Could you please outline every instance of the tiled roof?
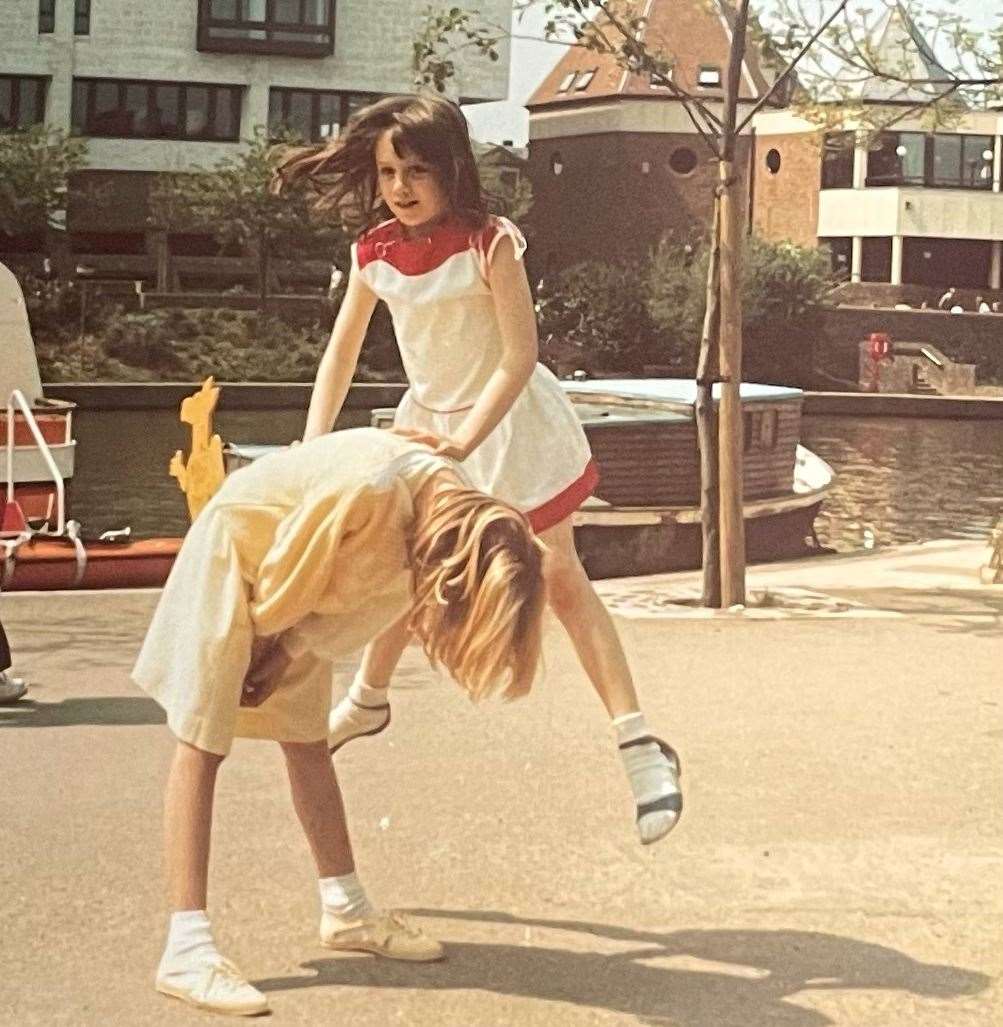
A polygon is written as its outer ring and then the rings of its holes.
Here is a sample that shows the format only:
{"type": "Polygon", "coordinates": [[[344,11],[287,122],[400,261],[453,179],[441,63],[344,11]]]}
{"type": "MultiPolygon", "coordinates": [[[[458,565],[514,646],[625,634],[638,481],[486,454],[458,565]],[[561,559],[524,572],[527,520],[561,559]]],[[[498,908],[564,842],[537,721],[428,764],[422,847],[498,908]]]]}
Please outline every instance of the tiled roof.
{"type": "MultiPolygon", "coordinates": [[[[623,18],[644,17],[641,40],[651,52],[669,59],[673,66],[672,80],[681,90],[715,100],[722,97],[735,10],[724,0],[625,0],[621,8],[623,18]]],[[[618,64],[615,56],[595,53],[583,47],[572,46],[526,103],[529,109],[578,101],[621,96],[670,96],[665,88],[652,88],[646,76],[628,72],[618,64]]],[[[753,99],[764,93],[773,77],[764,72],[751,44],[742,75],[740,98],[753,99]]],[[[617,39],[618,31],[603,16],[592,23],[599,30],[617,39]]]]}

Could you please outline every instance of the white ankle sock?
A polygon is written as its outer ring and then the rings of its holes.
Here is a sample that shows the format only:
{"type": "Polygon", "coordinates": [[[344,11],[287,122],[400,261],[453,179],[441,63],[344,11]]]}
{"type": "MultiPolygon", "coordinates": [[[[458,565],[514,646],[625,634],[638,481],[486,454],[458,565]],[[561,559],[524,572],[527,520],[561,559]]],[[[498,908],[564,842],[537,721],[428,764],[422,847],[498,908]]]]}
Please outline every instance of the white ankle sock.
{"type": "Polygon", "coordinates": [[[380,707],[385,707],[389,700],[389,687],[379,688],[371,687],[365,683],[360,674],[356,674],[348,691],[348,696],[357,706],[366,708],[381,708],[377,711],[381,719],[385,714],[385,710],[380,707]]]}
{"type": "MultiPolygon", "coordinates": [[[[619,749],[637,807],[679,793],[678,776],[674,768],[657,744],[652,742],[619,749]]],[[[680,814],[671,810],[655,810],[640,817],[637,823],[642,842],[650,843],[664,836],[674,826],[680,814]]],[[[616,718],[612,721],[619,746],[650,734],[644,715],[638,712],[616,718]]]]}
{"type": "Polygon", "coordinates": [[[319,879],[319,887],[321,902],[324,911],[332,913],[345,919],[359,919],[372,915],[374,910],[355,872],[349,874],[319,879]]]}
{"type": "Polygon", "coordinates": [[[190,910],[173,913],[170,918],[167,940],[160,965],[160,972],[183,972],[198,965],[222,959],[214,940],[209,919],[205,910],[190,910]]]}

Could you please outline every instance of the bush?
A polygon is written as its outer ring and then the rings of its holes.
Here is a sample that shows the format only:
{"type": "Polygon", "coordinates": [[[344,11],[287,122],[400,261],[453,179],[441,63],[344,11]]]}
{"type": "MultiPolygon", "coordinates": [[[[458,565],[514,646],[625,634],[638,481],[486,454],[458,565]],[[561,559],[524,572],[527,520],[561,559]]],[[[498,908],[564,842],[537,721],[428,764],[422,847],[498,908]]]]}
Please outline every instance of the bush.
{"type": "MultiPolygon", "coordinates": [[[[743,271],[743,376],[746,380],[805,385],[810,379],[812,346],[819,332],[818,307],[833,284],[826,252],[803,248],[788,242],[771,243],[754,236],[747,240],[743,271]]],[[[695,373],[704,316],[709,252],[706,243],[682,244],[670,238],[663,240],[652,253],[646,277],[647,309],[664,342],[665,349],[690,377],[695,373]]]]}
{"type": "Polygon", "coordinates": [[[592,372],[613,370],[639,373],[653,350],[654,332],[646,309],[642,275],[637,264],[609,265],[597,262],[586,262],[571,267],[540,283],[536,305],[539,321],[542,359],[560,372],[581,368],[592,372]]]}
{"type": "MultiPolygon", "coordinates": [[[[66,325],[58,332],[36,333],[36,345],[43,381],[110,381],[199,380],[211,374],[221,381],[313,381],[329,332],[318,323],[302,326],[256,312],[226,309],[159,309],[142,313],[128,313],[117,307],[104,312],[103,321],[81,339],[66,325]]],[[[383,324],[375,322],[356,374],[358,380],[400,380],[401,374],[392,335],[387,341],[383,324]]]]}

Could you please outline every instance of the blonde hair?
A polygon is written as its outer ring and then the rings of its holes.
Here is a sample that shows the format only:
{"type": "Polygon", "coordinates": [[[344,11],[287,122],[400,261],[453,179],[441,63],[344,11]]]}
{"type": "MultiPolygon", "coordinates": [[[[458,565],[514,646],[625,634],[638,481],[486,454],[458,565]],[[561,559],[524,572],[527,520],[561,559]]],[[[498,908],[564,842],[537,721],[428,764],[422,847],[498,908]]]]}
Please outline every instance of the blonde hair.
{"type": "Polygon", "coordinates": [[[434,665],[441,663],[475,701],[501,690],[506,700],[524,695],[530,690],[540,662],[542,616],[545,600],[542,571],[543,546],[535,537],[525,516],[513,507],[474,490],[458,486],[442,488],[419,507],[411,547],[415,599],[409,624],[434,665]]]}

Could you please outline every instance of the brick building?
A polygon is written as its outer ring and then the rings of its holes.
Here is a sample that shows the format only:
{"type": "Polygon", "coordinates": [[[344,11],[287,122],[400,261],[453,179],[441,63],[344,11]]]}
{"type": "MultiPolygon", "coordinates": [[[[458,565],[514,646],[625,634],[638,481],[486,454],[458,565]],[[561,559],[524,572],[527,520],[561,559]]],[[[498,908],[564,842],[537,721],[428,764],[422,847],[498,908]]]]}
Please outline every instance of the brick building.
{"type": "Polygon", "coordinates": [[[876,27],[873,43],[876,66],[894,68],[899,78],[930,83],[922,86],[873,78],[859,82],[856,97],[867,107],[897,118],[893,128],[869,139],[849,121],[843,131],[825,133],[790,111],[769,111],[756,116],[752,220],[754,229],[767,238],[829,247],[835,267],[854,283],[883,283],[899,291],[880,293],[883,300],[928,298],[948,285],[978,291],[999,290],[1003,284],[1003,201],[1001,191],[1003,114],[990,110],[960,110],[949,126],[932,132],[915,109],[944,89],[948,76],[903,8],[892,7],[876,27]]]}
{"type": "MultiPolygon", "coordinates": [[[[156,173],[210,165],[236,151],[258,126],[286,127],[316,141],[335,135],[353,110],[380,95],[413,89],[412,44],[427,4],[424,0],[119,0],[4,0],[4,30],[0,40],[0,130],[44,122],[88,139],[88,168],[72,183],[67,240],[77,260],[103,275],[153,279],[157,246],[181,253],[216,252],[210,236],[156,239],[147,222],[149,186],[156,173]]],[[[504,40],[500,62],[457,55],[453,85],[463,102],[504,99],[508,89],[508,54],[504,40]]],[[[473,6],[487,18],[505,22],[511,6],[504,0],[478,0],[473,6]]],[[[39,239],[6,239],[0,249],[29,251],[40,247],[39,239]]]]}
{"type": "MultiPolygon", "coordinates": [[[[648,77],[622,70],[615,58],[572,47],[529,99],[529,174],[533,187],[534,270],[541,272],[587,259],[640,256],[668,230],[682,236],[709,226],[717,171],[710,152],[679,101],[664,87],[652,86],[648,77]]],[[[719,117],[722,109],[724,79],[731,40],[732,8],[723,0],[641,0],[633,10],[645,20],[639,36],[649,49],[672,60],[671,82],[701,98],[719,117]]],[[[772,77],[751,51],[742,69],[740,105],[744,112],[767,90],[772,77]]],[[[751,153],[751,135],[740,141],[736,164],[746,177],[751,153]]]]}

